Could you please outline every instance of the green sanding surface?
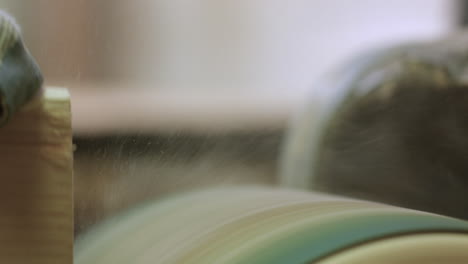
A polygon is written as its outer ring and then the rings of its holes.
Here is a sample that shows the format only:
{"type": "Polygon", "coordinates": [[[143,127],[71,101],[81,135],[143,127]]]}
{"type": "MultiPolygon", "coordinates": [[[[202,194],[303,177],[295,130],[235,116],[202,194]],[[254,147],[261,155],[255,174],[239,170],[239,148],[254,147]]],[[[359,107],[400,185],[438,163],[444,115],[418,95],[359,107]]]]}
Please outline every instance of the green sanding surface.
{"type": "Polygon", "coordinates": [[[152,263],[156,258],[158,263],[191,263],[195,264],[210,263],[302,264],[316,261],[347,248],[364,243],[395,236],[434,233],[468,233],[468,223],[451,218],[373,203],[318,194],[273,189],[255,188],[229,188],[191,194],[148,204],[106,222],[78,239],[75,247],[76,255],[75,263],[116,263],[152,263]]]}

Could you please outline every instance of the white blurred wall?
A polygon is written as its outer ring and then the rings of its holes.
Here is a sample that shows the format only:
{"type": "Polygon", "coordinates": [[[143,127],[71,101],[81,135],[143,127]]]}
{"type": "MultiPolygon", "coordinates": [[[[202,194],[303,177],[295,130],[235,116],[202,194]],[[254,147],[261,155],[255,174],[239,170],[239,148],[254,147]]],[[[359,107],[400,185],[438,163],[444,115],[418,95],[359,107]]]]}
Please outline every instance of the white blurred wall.
{"type": "Polygon", "coordinates": [[[69,81],[95,80],[140,82],[159,89],[194,89],[200,91],[232,90],[287,91],[299,93],[311,85],[320,74],[352,54],[376,45],[385,45],[416,39],[431,39],[453,29],[456,18],[456,0],[352,0],[191,0],[42,0],[30,1],[0,0],[0,7],[9,10],[15,14],[25,29],[26,38],[50,81],[59,80],[60,84],[69,81]]]}
{"type": "Polygon", "coordinates": [[[258,4],[267,7],[262,12],[262,31],[266,32],[265,39],[273,45],[264,47],[268,50],[263,63],[267,68],[268,74],[264,77],[265,85],[270,86],[278,85],[280,89],[286,87],[299,91],[311,86],[318,76],[350,56],[366,49],[382,45],[391,45],[402,42],[420,39],[430,39],[438,37],[454,29],[456,20],[454,6],[457,1],[437,0],[394,0],[390,1],[380,0],[316,0],[312,1],[300,0],[289,1],[273,0],[258,0],[258,4]]]}
{"type": "Polygon", "coordinates": [[[31,41],[30,45],[51,81],[59,78],[60,82],[75,81],[80,78],[149,83],[160,89],[238,90],[283,91],[299,92],[309,87],[320,74],[355,52],[377,45],[386,45],[414,39],[431,39],[453,29],[456,18],[455,9],[456,0],[352,0],[132,0],[40,0],[34,1],[0,0],[0,7],[11,11],[17,16],[25,29],[26,39],[31,41]]]}
{"type": "Polygon", "coordinates": [[[301,93],[310,86],[319,75],[352,54],[379,45],[388,45],[418,39],[433,39],[455,28],[455,1],[439,0],[392,0],[356,0],[352,1],[338,0],[249,0],[227,1],[205,0],[179,1],[118,1],[131,16],[119,18],[121,24],[113,30],[127,29],[120,37],[121,53],[131,63],[121,63],[121,57],[110,53],[108,58],[116,74],[150,82],[160,83],[168,89],[226,90],[233,89],[239,90],[280,91],[288,90],[293,93],[301,93]]]}

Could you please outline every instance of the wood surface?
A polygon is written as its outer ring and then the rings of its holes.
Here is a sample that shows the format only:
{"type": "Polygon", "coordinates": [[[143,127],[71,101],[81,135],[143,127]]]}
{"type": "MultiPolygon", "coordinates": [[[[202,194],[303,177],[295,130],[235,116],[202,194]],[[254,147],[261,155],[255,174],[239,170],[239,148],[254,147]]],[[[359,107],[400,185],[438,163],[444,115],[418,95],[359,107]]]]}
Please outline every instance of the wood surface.
{"type": "Polygon", "coordinates": [[[85,83],[72,84],[70,90],[74,100],[72,107],[73,117],[73,130],[76,135],[103,135],[128,133],[171,133],[184,132],[200,135],[258,131],[285,128],[293,111],[304,99],[299,97],[285,89],[281,92],[259,91],[255,89],[239,88],[227,92],[225,88],[215,91],[211,91],[207,88],[191,92],[191,88],[179,87],[181,88],[159,87],[134,83],[91,82],[85,83]]]}
{"type": "Polygon", "coordinates": [[[30,102],[11,118],[9,123],[0,129],[0,263],[8,263],[49,264],[56,263],[65,264],[73,262],[73,220],[72,167],[73,163],[70,103],[68,92],[64,89],[56,88],[46,88],[42,95],[30,102]]]}

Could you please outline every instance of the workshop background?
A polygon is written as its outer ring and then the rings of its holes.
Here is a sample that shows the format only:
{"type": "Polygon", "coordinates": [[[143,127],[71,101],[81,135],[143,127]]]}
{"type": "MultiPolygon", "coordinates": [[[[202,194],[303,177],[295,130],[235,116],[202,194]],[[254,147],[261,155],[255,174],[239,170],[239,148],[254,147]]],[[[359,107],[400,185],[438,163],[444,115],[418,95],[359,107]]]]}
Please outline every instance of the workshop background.
{"type": "Polygon", "coordinates": [[[222,1],[212,0],[176,1],[166,0],[42,0],[30,1],[0,0],[0,7],[12,13],[21,25],[26,43],[43,71],[47,85],[68,87],[72,94],[73,128],[75,132],[75,207],[76,233],[81,232],[106,217],[138,203],[176,192],[208,186],[248,183],[266,185],[276,185],[277,160],[280,153],[282,137],[290,117],[298,106],[323,88],[313,86],[322,75],[351,56],[374,47],[391,46],[403,42],[434,39],[454,30],[464,23],[464,2],[441,0],[386,1],[382,0],[357,0],[353,1],[259,0],[222,1]]]}

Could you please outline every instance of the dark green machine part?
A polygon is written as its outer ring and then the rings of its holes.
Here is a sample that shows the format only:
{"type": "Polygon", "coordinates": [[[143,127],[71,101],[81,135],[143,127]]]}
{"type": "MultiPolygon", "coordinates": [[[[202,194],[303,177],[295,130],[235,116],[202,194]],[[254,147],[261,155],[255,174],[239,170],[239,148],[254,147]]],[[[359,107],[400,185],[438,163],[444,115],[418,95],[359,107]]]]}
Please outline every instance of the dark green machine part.
{"type": "Polygon", "coordinates": [[[292,124],[285,147],[281,178],[284,184],[298,188],[304,188],[364,199],[461,218],[468,220],[468,32],[463,31],[436,42],[411,44],[393,48],[372,51],[357,57],[332,74],[317,90],[328,95],[321,98],[320,107],[315,106],[317,100],[311,102],[292,124]]]}
{"type": "Polygon", "coordinates": [[[0,12],[0,126],[4,125],[16,111],[20,108],[36,94],[41,88],[43,81],[42,75],[38,66],[24,45],[21,36],[19,28],[13,19],[9,15],[4,12],[0,12]]]}

